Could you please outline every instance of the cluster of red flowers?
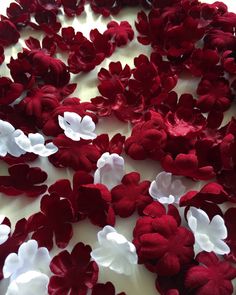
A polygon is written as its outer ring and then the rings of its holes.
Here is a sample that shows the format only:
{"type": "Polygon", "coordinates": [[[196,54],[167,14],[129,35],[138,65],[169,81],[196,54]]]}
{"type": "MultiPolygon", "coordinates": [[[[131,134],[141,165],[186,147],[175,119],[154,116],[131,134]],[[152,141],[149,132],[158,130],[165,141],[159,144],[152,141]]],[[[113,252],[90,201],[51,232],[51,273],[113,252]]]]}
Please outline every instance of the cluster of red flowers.
{"type": "MultiPolygon", "coordinates": [[[[20,246],[29,236],[38,241],[39,245],[52,249],[54,241],[59,248],[66,248],[73,235],[73,224],[87,218],[96,226],[114,225],[116,215],[129,218],[136,210],[140,216],[134,229],[134,241],[139,259],[150,271],[157,274],[156,288],[163,295],[230,295],[233,291],[231,280],[236,277],[236,270],[231,263],[236,263],[236,235],[235,208],[230,208],[224,213],[219,205],[236,201],[236,119],[232,118],[229,122],[222,126],[224,114],[234,102],[236,94],[236,14],[229,12],[223,3],[205,4],[195,0],[17,0],[7,8],[7,17],[1,16],[0,25],[0,64],[5,61],[4,48],[18,42],[21,30],[27,26],[46,34],[41,43],[32,37],[25,40],[26,48],[7,64],[12,78],[0,77],[0,119],[8,122],[26,134],[39,131],[50,137],[59,150],[48,159],[56,167],[70,167],[75,170],[72,185],[68,179],[60,179],[50,186],[43,184],[48,174],[39,168],[32,168],[27,163],[36,159],[37,155],[27,153],[17,158],[9,155],[0,158],[9,165],[9,175],[0,177],[0,191],[9,196],[24,194],[30,197],[37,197],[43,194],[40,211],[18,222],[12,235],[0,247],[0,276],[5,259],[9,253],[16,252],[20,246]],[[180,198],[179,206],[185,208],[185,216],[190,206],[204,210],[211,220],[215,215],[223,216],[228,232],[227,243],[232,251],[221,260],[213,253],[202,252],[195,257],[194,250],[194,234],[182,225],[178,209],[173,205],[165,207],[151,198],[148,192],[150,181],[141,181],[139,173],[133,172],[125,175],[120,183],[111,190],[102,184],[94,184],[93,177],[90,173],[95,171],[97,161],[104,152],[121,154],[125,153],[135,160],[151,159],[159,162],[165,171],[196,180],[211,180],[199,191],[190,191],[180,198]],[[77,85],[70,83],[71,74],[91,71],[114,52],[116,48],[128,44],[134,37],[134,30],[127,21],[120,22],[110,21],[102,34],[96,29],[90,31],[89,39],[71,27],[61,28],[58,16],[61,8],[68,17],[80,16],[87,1],[93,11],[106,17],[117,13],[125,6],[138,6],[149,9],[138,13],[135,25],[138,32],[138,42],[151,47],[151,56],[140,55],[134,58],[134,69],[119,62],[111,62],[108,69],[101,68],[98,74],[100,96],[91,98],[91,102],[84,102],[72,95],[77,85]],[[119,120],[132,123],[132,131],[128,139],[118,133],[110,139],[107,134],[101,134],[96,139],[75,141],[65,136],[58,123],[58,116],[65,112],[74,112],[83,117],[88,114],[96,124],[100,117],[115,115],[119,120]],[[194,76],[198,82],[195,95],[184,93],[178,96],[174,88],[187,76],[194,76]],[[55,56],[62,51],[68,56],[67,62],[62,61],[55,56]]],[[[86,294],[88,288],[92,289],[92,295],[116,295],[112,283],[98,284],[98,266],[90,260],[91,247],[78,243],[71,252],[63,251],[53,258],[50,267],[53,273],[49,285],[49,294],[80,294],[86,294]]],[[[5,218],[4,223],[10,225],[9,220],[5,218]]]]}

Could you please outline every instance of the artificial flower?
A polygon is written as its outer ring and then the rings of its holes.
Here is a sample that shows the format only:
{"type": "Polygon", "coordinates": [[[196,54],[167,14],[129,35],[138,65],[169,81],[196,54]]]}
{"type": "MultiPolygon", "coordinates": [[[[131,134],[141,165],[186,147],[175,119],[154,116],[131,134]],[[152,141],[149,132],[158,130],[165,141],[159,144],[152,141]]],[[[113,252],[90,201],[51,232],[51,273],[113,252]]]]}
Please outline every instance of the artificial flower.
{"type": "Polygon", "coordinates": [[[2,19],[0,22],[0,45],[4,46],[8,46],[17,43],[17,42],[20,37],[20,35],[17,29],[13,23],[10,20],[6,19],[2,19]]]}
{"type": "Polygon", "coordinates": [[[97,264],[110,269],[118,273],[123,274],[130,275],[132,272],[132,265],[136,265],[138,260],[136,252],[135,246],[131,243],[122,235],[117,232],[113,227],[109,226],[105,226],[101,231],[99,231],[97,235],[98,239],[99,247],[95,249],[91,252],[91,256],[97,263],[97,264]]]}
{"type": "Polygon", "coordinates": [[[4,157],[5,156],[9,153],[11,155],[15,157],[18,157],[26,153],[26,152],[17,145],[16,140],[17,137],[23,135],[23,133],[21,130],[17,129],[15,131],[15,128],[8,122],[0,119],[0,134],[1,138],[0,149],[0,156],[4,157]]]}
{"type": "Polygon", "coordinates": [[[4,278],[10,278],[11,282],[18,278],[21,275],[29,271],[37,271],[47,275],[49,275],[50,270],[49,269],[49,264],[51,259],[47,248],[42,247],[38,249],[38,243],[34,240],[29,240],[21,245],[18,250],[18,254],[14,253],[9,254],[6,258],[3,268],[3,272],[4,278]]]}
{"type": "Polygon", "coordinates": [[[228,246],[223,240],[227,238],[227,229],[225,225],[224,220],[221,216],[217,215],[214,216],[211,221],[208,216],[203,210],[195,208],[196,207],[191,207],[188,211],[187,216],[188,224],[190,228],[194,234],[196,246],[200,248],[195,247],[195,254],[202,250],[208,252],[213,252],[222,255],[230,253],[230,248],[228,246]]]}
{"type": "Polygon", "coordinates": [[[219,260],[219,259],[214,252],[209,253],[205,252],[200,252],[196,258],[200,265],[191,267],[187,272],[185,279],[185,285],[188,291],[196,294],[203,295],[209,295],[213,294],[220,295],[229,295],[233,294],[233,285],[231,281],[236,277],[236,269],[231,265],[228,262],[219,260]]]}
{"type": "Polygon", "coordinates": [[[48,143],[45,144],[45,140],[43,136],[41,134],[37,133],[29,133],[27,137],[26,135],[22,133],[16,137],[15,140],[16,144],[25,152],[33,153],[39,155],[43,157],[47,157],[57,152],[59,150],[58,149],[52,142],[48,143]]]}
{"type": "Polygon", "coordinates": [[[170,173],[163,171],[158,174],[156,178],[151,184],[149,189],[149,193],[152,197],[153,199],[158,201],[163,204],[179,203],[179,197],[183,195],[186,189],[186,188],[183,184],[180,178],[174,176],[170,173]]]}
{"type": "Polygon", "coordinates": [[[125,45],[134,38],[134,32],[130,24],[126,21],[121,21],[119,25],[116,21],[112,21],[107,24],[107,29],[104,33],[104,35],[110,37],[108,38],[114,40],[114,41],[118,47],[124,45],[125,45]]]}
{"type": "Polygon", "coordinates": [[[87,290],[93,288],[97,281],[98,277],[98,267],[95,261],[91,261],[90,253],[92,249],[89,245],[85,245],[82,243],[77,243],[70,254],[67,250],[61,252],[53,258],[50,264],[50,268],[53,274],[50,279],[48,289],[49,295],[63,294],[67,294],[68,292],[72,294],[87,294],[87,290]]]}
{"type": "Polygon", "coordinates": [[[44,193],[47,189],[47,185],[42,184],[47,178],[47,173],[37,167],[31,167],[26,164],[16,164],[8,168],[9,176],[0,176],[0,191],[10,196],[16,196],[21,194],[25,194],[30,197],[36,197],[44,193]]]}
{"type": "Polygon", "coordinates": [[[124,175],[125,172],[124,167],[124,159],[120,156],[117,154],[110,154],[106,152],[98,159],[97,164],[97,170],[95,171],[94,178],[94,183],[100,183],[105,185],[110,189],[111,189],[118,184],[120,184],[121,180],[124,175]]]}
{"type": "MultiPolygon", "coordinates": [[[[23,90],[23,86],[21,84],[12,82],[11,79],[10,79],[6,77],[1,77],[0,80],[0,105],[8,105],[12,103],[21,95],[23,90]]],[[[0,55],[1,56],[1,52],[0,55]]],[[[1,65],[1,61],[0,63],[1,65]]],[[[1,60],[1,57],[0,58],[1,60]]]]}
{"type": "Polygon", "coordinates": [[[127,174],[122,178],[121,183],[114,187],[111,191],[112,199],[112,203],[115,213],[122,217],[128,217],[132,215],[137,208],[139,214],[142,214],[143,209],[149,204],[152,200],[148,193],[148,189],[150,185],[150,181],[144,181],[140,182],[140,174],[136,172],[132,172],[127,174]]]}
{"type": "Polygon", "coordinates": [[[113,226],[115,223],[115,214],[111,204],[112,198],[110,192],[105,185],[98,183],[100,184],[85,184],[81,185],[78,189],[77,208],[80,218],[88,217],[90,219],[91,223],[98,226],[103,227],[108,224],[113,226]]]}
{"type": "Polygon", "coordinates": [[[60,126],[64,131],[65,135],[69,138],[75,141],[79,141],[81,138],[87,140],[96,138],[96,134],[94,133],[95,129],[95,124],[90,116],[85,115],[82,119],[77,113],[69,112],[65,112],[63,117],[59,115],[58,117],[58,121],[60,126]]]}

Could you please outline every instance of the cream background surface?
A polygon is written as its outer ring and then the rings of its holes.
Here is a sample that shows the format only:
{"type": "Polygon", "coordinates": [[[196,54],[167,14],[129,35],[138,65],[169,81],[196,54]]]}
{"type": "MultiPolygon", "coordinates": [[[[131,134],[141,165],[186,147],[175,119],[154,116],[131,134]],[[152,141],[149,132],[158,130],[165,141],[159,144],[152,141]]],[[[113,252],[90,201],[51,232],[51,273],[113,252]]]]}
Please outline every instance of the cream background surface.
{"type": "MultiPolygon", "coordinates": [[[[73,95],[79,97],[83,101],[87,101],[98,95],[97,84],[97,74],[102,67],[108,68],[110,61],[121,61],[123,65],[128,64],[132,67],[134,57],[142,53],[149,54],[150,50],[149,46],[143,46],[134,39],[129,45],[122,48],[118,48],[113,55],[87,74],[72,75],[71,82],[79,83],[73,95]]],[[[156,295],[155,281],[156,275],[149,272],[142,265],[138,265],[131,276],[120,275],[113,272],[108,269],[100,268],[99,282],[112,281],[116,288],[117,293],[124,291],[129,295],[156,295]]],[[[63,26],[73,26],[76,31],[81,31],[88,38],[90,29],[98,28],[101,33],[106,29],[106,24],[112,19],[119,21],[128,20],[133,27],[135,22],[137,13],[140,9],[134,8],[123,9],[118,15],[114,17],[104,18],[91,12],[90,8],[86,5],[86,11],[81,16],[73,18],[67,18],[60,14],[60,20],[63,26]]],[[[10,218],[13,228],[16,221],[23,217],[28,218],[31,214],[40,211],[40,197],[35,200],[30,199],[23,195],[18,197],[7,197],[0,193],[0,214],[3,214],[10,218]]],[[[77,242],[81,241],[90,244],[93,248],[97,242],[97,232],[100,228],[93,226],[88,221],[84,221],[74,224],[74,235],[67,249],[70,251],[77,242]]],[[[153,180],[157,174],[162,170],[158,163],[150,160],[140,161],[134,161],[124,155],[126,166],[126,172],[135,171],[139,172],[143,179],[153,180]]],[[[131,127],[127,124],[121,122],[114,118],[107,118],[99,120],[96,130],[96,134],[107,133],[111,135],[119,132],[127,136],[130,134],[131,127]]],[[[57,169],[49,163],[47,159],[39,159],[29,164],[32,166],[39,166],[48,172],[48,185],[61,178],[67,178],[72,179],[73,171],[69,169],[57,169]]],[[[21,31],[21,38],[17,44],[5,50],[6,59],[4,65],[0,66],[0,76],[9,76],[9,70],[5,65],[9,61],[11,56],[15,57],[24,45],[24,40],[30,36],[41,38],[41,35],[29,29],[21,31]]],[[[123,234],[130,240],[132,240],[132,231],[136,223],[137,215],[125,219],[117,218],[116,228],[119,233],[123,234]]],[[[198,80],[190,78],[183,80],[179,80],[176,90],[179,94],[188,92],[194,94],[198,80]]],[[[7,0],[0,0],[0,14],[5,14],[6,7],[13,1],[7,0]]],[[[199,189],[203,184],[203,182],[196,183],[191,181],[186,181],[189,189],[199,189]]],[[[236,12],[236,0],[224,0],[223,2],[227,4],[230,10],[236,12]]],[[[7,175],[7,165],[0,161],[0,175],[7,175]]],[[[235,104],[227,113],[225,120],[226,123],[236,111],[235,104]]],[[[3,280],[0,284],[0,294],[5,294],[3,280]]],[[[61,250],[56,247],[51,252],[52,257],[61,250]]],[[[209,0],[205,3],[212,3],[215,1],[209,0]]],[[[57,55],[57,57],[62,58],[64,56],[57,55]]]]}

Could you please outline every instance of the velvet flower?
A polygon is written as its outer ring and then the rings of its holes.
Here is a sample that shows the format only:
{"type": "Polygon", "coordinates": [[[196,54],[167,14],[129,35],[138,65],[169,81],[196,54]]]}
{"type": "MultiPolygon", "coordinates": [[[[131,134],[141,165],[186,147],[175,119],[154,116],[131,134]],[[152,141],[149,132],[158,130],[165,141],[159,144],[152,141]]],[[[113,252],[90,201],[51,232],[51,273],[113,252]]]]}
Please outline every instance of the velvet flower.
{"type": "Polygon", "coordinates": [[[88,289],[92,289],[96,283],[98,278],[98,267],[96,262],[92,261],[90,256],[91,248],[89,245],[85,245],[82,243],[77,243],[70,254],[67,250],[61,252],[53,258],[50,264],[50,268],[53,274],[49,282],[48,291],[50,295],[63,294],[75,294],[82,295],[86,294],[88,289]]]}

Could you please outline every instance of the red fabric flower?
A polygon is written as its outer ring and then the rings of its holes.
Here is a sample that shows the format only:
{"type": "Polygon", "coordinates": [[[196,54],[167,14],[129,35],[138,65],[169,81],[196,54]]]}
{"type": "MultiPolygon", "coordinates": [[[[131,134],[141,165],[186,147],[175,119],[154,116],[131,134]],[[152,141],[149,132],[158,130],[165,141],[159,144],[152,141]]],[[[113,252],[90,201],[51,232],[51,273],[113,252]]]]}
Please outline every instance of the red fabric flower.
{"type": "MultiPolygon", "coordinates": [[[[25,10],[22,6],[14,2],[13,1],[7,9],[7,15],[10,21],[14,23],[17,28],[19,29],[26,26],[30,20],[30,12],[29,10],[25,10]]],[[[18,1],[19,3],[21,2],[19,1],[18,1]]]]}
{"type": "Polygon", "coordinates": [[[8,46],[17,43],[17,42],[20,37],[20,35],[18,31],[15,26],[10,20],[5,19],[0,21],[0,45],[4,46],[8,46]]]}
{"type": "Polygon", "coordinates": [[[201,252],[201,253],[197,255],[196,260],[202,265],[194,266],[188,270],[185,280],[185,285],[189,292],[196,294],[203,295],[213,295],[211,294],[220,295],[229,295],[233,294],[233,283],[230,281],[236,277],[236,269],[227,262],[225,261],[220,261],[214,252],[209,253],[205,252],[201,252]]]}
{"type": "MultiPolygon", "coordinates": [[[[18,250],[21,244],[26,240],[28,233],[26,227],[26,223],[27,225],[26,219],[22,219],[18,221],[17,221],[14,232],[12,234],[4,243],[0,245],[0,281],[3,277],[2,269],[5,262],[6,257],[10,254],[13,253],[17,253],[18,250]]],[[[9,222],[8,225],[10,225],[9,222]]]]}
{"type": "Polygon", "coordinates": [[[202,114],[197,110],[194,109],[194,110],[182,107],[183,108],[178,108],[178,110],[174,113],[170,112],[166,115],[165,120],[166,127],[169,134],[174,137],[182,136],[186,138],[192,138],[197,135],[203,130],[206,125],[206,120],[202,114]]]}
{"type": "Polygon", "coordinates": [[[177,155],[175,159],[170,155],[166,155],[161,161],[162,167],[163,167],[165,171],[170,172],[176,175],[180,175],[193,178],[193,179],[202,180],[207,180],[213,178],[215,175],[214,171],[212,166],[204,166],[200,167],[199,165],[197,156],[194,154],[183,154],[181,153],[177,155]]]}
{"type": "Polygon", "coordinates": [[[236,262],[236,224],[235,220],[236,208],[229,208],[225,213],[224,218],[225,224],[227,228],[228,234],[228,235],[225,241],[227,241],[226,242],[230,248],[230,253],[227,255],[226,256],[227,260],[229,260],[234,263],[236,262]]]}
{"type": "Polygon", "coordinates": [[[200,82],[197,89],[197,93],[199,97],[197,101],[197,107],[203,112],[208,112],[212,110],[224,111],[228,109],[231,103],[231,93],[229,83],[225,78],[216,78],[212,80],[211,79],[203,78],[200,82]]]}
{"type": "Polygon", "coordinates": [[[112,137],[110,141],[109,142],[109,138],[108,134],[101,134],[94,139],[93,141],[93,145],[97,147],[100,150],[101,154],[106,153],[104,152],[109,152],[110,154],[115,153],[120,155],[123,151],[123,147],[125,140],[125,136],[122,136],[119,132],[112,137]]]}
{"type": "Polygon", "coordinates": [[[98,277],[98,267],[95,261],[90,261],[91,257],[90,258],[91,247],[82,243],[77,243],[70,254],[67,250],[61,252],[53,258],[50,264],[50,268],[53,274],[50,279],[48,287],[48,291],[50,295],[65,294],[70,294],[83,295],[87,294],[87,290],[93,288],[97,281],[98,277]]]}
{"type": "Polygon", "coordinates": [[[150,181],[146,181],[140,182],[140,174],[136,172],[132,172],[125,175],[122,179],[122,184],[118,185],[111,190],[112,198],[112,203],[115,213],[122,217],[128,217],[132,215],[137,208],[139,214],[141,214],[146,205],[152,202],[152,198],[149,195],[148,190],[150,185],[150,181]]]}
{"type": "MultiPolygon", "coordinates": [[[[115,288],[111,282],[108,282],[104,284],[99,283],[95,285],[94,286],[92,292],[92,294],[90,295],[116,295],[115,289],[115,288]]],[[[126,295],[126,293],[122,292],[118,294],[117,295],[126,295]]]]}
{"type": "Polygon", "coordinates": [[[15,196],[23,194],[27,195],[29,197],[36,197],[44,193],[47,189],[47,185],[39,184],[44,182],[47,178],[47,173],[43,171],[37,167],[31,167],[26,164],[18,164],[8,168],[10,176],[0,176],[0,191],[7,195],[11,196],[15,196]]]}
{"type": "Polygon", "coordinates": [[[223,214],[220,208],[217,204],[222,204],[228,201],[228,194],[226,193],[221,185],[215,182],[211,182],[203,186],[199,192],[197,191],[190,191],[188,192],[180,198],[180,202],[179,205],[182,206],[187,206],[187,210],[190,206],[193,206],[197,208],[200,208],[207,213],[210,219],[214,217],[216,215],[220,215],[222,216],[223,214]]]}
{"type": "Polygon", "coordinates": [[[223,31],[218,29],[212,28],[212,29],[208,31],[208,32],[204,38],[204,46],[207,48],[214,49],[218,49],[219,51],[228,50],[236,50],[236,39],[234,35],[232,33],[223,31]]]}
{"type": "Polygon", "coordinates": [[[49,159],[52,164],[57,167],[70,167],[76,170],[84,170],[88,172],[96,168],[96,164],[101,154],[99,150],[94,145],[90,144],[92,140],[81,140],[78,142],[72,140],[68,138],[63,134],[62,134],[53,139],[53,143],[59,148],[58,152],[50,156],[49,159]]]}
{"type": "Polygon", "coordinates": [[[84,8],[85,0],[67,0],[61,0],[64,11],[67,16],[72,17],[76,15],[80,15],[84,10],[84,8]]]}
{"type": "Polygon", "coordinates": [[[119,25],[116,21],[112,21],[107,24],[107,29],[104,33],[104,35],[109,37],[109,39],[114,41],[117,46],[119,47],[123,45],[126,45],[128,42],[129,41],[133,40],[134,36],[134,32],[130,24],[126,21],[121,21],[119,25]]]}
{"type": "Polygon", "coordinates": [[[134,238],[133,242],[136,246],[139,259],[139,263],[144,263],[148,269],[160,275],[168,276],[177,274],[180,270],[182,266],[191,262],[194,256],[193,246],[194,242],[194,235],[187,228],[179,226],[174,218],[169,215],[161,215],[163,216],[154,218],[148,217],[143,217],[138,219],[134,231],[134,238]]]}
{"type": "Polygon", "coordinates": [[[142,160],[150,157],[151,159],[158,160],[164,155],[163,148],[165,147],[167,136],[166,134],[164,121],[162,117],[159,113],[150,112],[146,115],[144,123],[143,121],[135,125],[132,130],[131,137],[128,138],[125,143],[125,150],[127,154],[136,160],[142,160]]]}
{"type": "Polygon", "coordinates": [[[40,206],[42,211],[29,216],[27,227],[29,232],[33,232],[32,239],[37,240],[40,247],[44,246],[51,250],[53,246],[53,236],[55,236],[56,245],[60,248],[65,248],[68,244],[73,235],[73,231],[71,223],[74,221],[74,214],[71,203],[66,199],[62,199],[55,194],[45,195],[41,200],[40,206]]]}
{"type": "Polygon", "coordinates": [[[0,105],[6,105],[10,104],[16,100],[21,95],[23,90],[23,86],[21,84],[12,82],[9,78],[5,77],[1,77],[0,80],[0,105]]]}
{"type": "Polygon", "coordinates": [[[100,184],[89,184],[85,185],[81,185],[79,188],[77,203],[79,216],[82,218],[88,217],[93,224],[102,227],[109,225],[113,226],[115,223],[115,214],[111,204],[112,199],[109,190],[104,185],[100,184]]]}

